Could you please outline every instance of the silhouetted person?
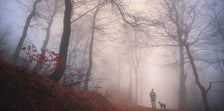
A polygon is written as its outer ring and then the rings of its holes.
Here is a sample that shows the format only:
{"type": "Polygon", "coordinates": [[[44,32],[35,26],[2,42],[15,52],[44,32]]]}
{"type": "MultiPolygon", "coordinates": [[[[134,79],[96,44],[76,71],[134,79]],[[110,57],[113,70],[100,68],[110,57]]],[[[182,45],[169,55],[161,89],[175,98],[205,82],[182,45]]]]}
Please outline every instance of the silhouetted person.
{"type": "Polygon", "coordinates": [[[156,94],[153,89],[152,89],[150,93],[151,102],[152,106],[152,108],[156,108],[156,101],[155,103],[156,99],[156,94]]]}

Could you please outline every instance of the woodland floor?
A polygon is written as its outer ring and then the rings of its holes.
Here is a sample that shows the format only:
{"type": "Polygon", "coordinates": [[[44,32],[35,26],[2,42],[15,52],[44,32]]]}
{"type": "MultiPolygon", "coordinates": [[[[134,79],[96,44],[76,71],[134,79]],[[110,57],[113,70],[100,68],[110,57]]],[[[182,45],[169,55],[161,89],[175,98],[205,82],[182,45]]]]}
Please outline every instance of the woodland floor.
{"type": "Polygon", "coordinates": [[[169,110],[171,109],[166,110],[160,109],[162,110],[158,109],[154,109],[147,107],[145,107],[133,104],[124,99],[117,98],[113,97],[115,98],[109,98],[108,100],[121,111],[179,111],[177,110],[169,110]]]}
{"type": "MultiPolygon", "coordinates": [[[[51,80],[44,76],[39,75],[34,73],[30,70],[27,70],[21,67],[1,61],[0,64],[0,111],[161,111],[159,110],[153,110],[153,109],[135,105],[130,103],[127,101],[116,98],[106,98],[98,93],[89,91],[87,92],[75,90],[65,87],[57,83],[52,82],[51,80]]],[[[174,110],[165,110],[167,111],[176,111],[174,110]]]]}

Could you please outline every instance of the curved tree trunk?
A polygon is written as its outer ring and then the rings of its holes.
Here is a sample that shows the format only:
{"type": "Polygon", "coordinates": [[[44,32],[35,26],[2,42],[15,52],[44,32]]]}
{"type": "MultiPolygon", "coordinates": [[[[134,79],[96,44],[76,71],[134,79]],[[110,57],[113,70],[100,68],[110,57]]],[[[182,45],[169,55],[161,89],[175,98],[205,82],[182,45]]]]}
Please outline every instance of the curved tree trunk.
{"type": "Polygon", "coordinates": [[[201,83],[199,79],[198,73],[196,67],[192,56],[190,52],[189,46],[187,43],[185,46],[189,60],[190,60],[190,63],[192,67],[193,72],[195,79],[195,81],[201,92],[202,99],[205,111],[210,111],[209,108],[207,98],[207,93],[208,89],[207,91],[201,83]]]}
{"type": "Polygon", "coordinates": [[[26,37],[27,37],[27,33],[29,28],[29,26],[33,17],[34,17],[36,13],[36,9],[37,5],[40,1],[41,0],[36,0],[33,5],[31,13],[29,14],[26,20],[25,26],[24,26],[22,35],[17,46],[15,50],[14,57],[14,59],[17,59],[19,57],[20,51],[22,47],[26,37]]]}
{"type": "MultiPolygon", "coordinates": [[[[56,4],[56,2],[51,16],[50,15],[50,19],[47,25],[46,32],[46,37],[44,41],[41,49],[44,49],[42,51],[41,53],[45,56],[45,51],[43,51],[44,50],[46,49],[50,38],[51,29],[53,21],[54,16],[56,15],[56,9],[57,11],[56,7],[57,9],[56,4]]],[[[34,70],[38,70],[42,68],[43,66],[43,65],[39,63],[38,62],[34,68],[34,70]]]]}
{"type": "Polygon", "coordinates": [[[51,31],[50,31],[52,26],[54,15],[55,17],[56,11],[54,11],[50,18],[50,20],[47,27],[46,32],[46,37],[43,43],[42,49],[46,49],[47,46],[50,38],[50,35],[51,31]]]}
{"type": "MultiPolygon", "coordinates": [[[[64,20],[63,24],[64,24],[63,32],[62,36],[61,41],[59,52],[59,54],[62,58],[63,60],[63,64],[65,64],[67,63],[67,56],[69,43],[71,31],[71,22],[72,8],[72,4],[71,0],[65,0],[65,5],[64,20]]],[[[53,74],[49,76],[49,78],[56,82],[58,82],[60,80],[64,73],[66,67],[65,66],[61,67],[62,65],[62,64],[58,64],[56,65],[62,69],[60,70],[55,70],[53,74]]]]}
{"type": "Polygon", "coordinates": [[[92,67],[92,51],[93,53],[92,49],[93,51],[94,39],[95,29],[96,21],[96,17],[99,10],[99,6],[100,0],[99,0],[97,6],[96,10],[95,11],[93,16],[92,27],[91,34],[91,38],[89,46],[90,50],[89,48],[89,66],[87,70],[85,81],[84,86],[84,90],[88,90],[89,76],[90,78],[92,67]]]}

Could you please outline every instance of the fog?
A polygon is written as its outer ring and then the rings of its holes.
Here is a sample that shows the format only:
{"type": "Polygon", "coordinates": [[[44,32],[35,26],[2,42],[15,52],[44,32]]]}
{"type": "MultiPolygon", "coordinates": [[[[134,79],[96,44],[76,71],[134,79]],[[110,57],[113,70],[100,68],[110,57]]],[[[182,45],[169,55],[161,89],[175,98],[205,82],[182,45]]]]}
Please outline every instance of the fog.
{"type": "MultiPolygon", "coordinates": [[[[100,87],[99,93],[103,94],[107,91],[114,97],[120,97],[133,103],[147,107],[151,107],[151,102],[149,94],[152,89],[156,90],[157,102],[160,101],[166,104],[168,109],[178,109],[179,101],[180,65],[179,53],[176,41],[166,38],[167,36],[161,27],[145,26],[138,28],[134,28],[124,21],[118,10],[110,5],[106,5],[99,10],[96,22],[96,29],[93,48],[93,63],[90,80],[89,88],[96,86],[100,87]],[[137,96],[135,93],[137,87],[137,96]]],[[[221,12],[223,4],[222,0],[207,0],[207,3],[211,4],[210,8],[203,2],[198,3],[201,7],[194,10],[200,9],[197,19],[193,26],[194,28],[189,35],[191,38],[187,41],[194,42],[197,38],[201,39],[192,45],[192,53],[195,58],[198,74],[201,82],[207,90],[209,83],[215,81],[208,93],[208,102],[211,110],[219,111],[224,110],[224,82],[224,69],[223,65],[224,55],[224,42],[222,36],[217,33],[214,28],[208,28],[204,29],[214,18],[213,12],[209,9],[211,8],[219,14],[222,24],[221,28],[223,29],[223,17],[221,12]]],[[[14,52],[22,33],[26,18],[31,11],[33,0],[28,3],[23,0],[1,0],[0,24],[1,34],[5,29],[10,31],[5,40],[6,45],[3,46],[7,53],[2,57],[8,59],[13,57],[14,52]]],[[[82,69],[80,73],[85,73],[88,67],[88,53],[86,47],[90,40],[92,24],[92,19],[94,11],[92,11],[71,24],[72,28],[67,61],[75,67],[82,69]],[[82,55],[84,51],[87,55],[82,55]]],[[[163,8],[159,1],[151,0],[127,0],[118,3],[124,4],[124,13],[127,13],[127,20],[134,20],[128,14],[136,15],[150,18],[150,20],[164,20],[163,8]]],[[[185,50],[185,69],[184,73],[187,75],[186,80],[186,102],[188,109],[196,111],[203,110],[203,105],[200,90],[196,84],[191,65],[185,50]]],[[[28,33],[23,46],[34,44],[40,50],[45,39],[46,21],[36,16],[29,27],[28,33]]],[[[62,5],[53,20],[50,37],[47,49],[59,52],[59,48],[63,29],[64,5],[62,5]]],[[[73,19],[78,17],[87,10],[93,7],[97,3],[89,1],[86,6],[75,8],[73,10],[73,19]]],[[[67,67],[64,78],[68,76],[71,72],[67,67]]],[[[20,57],[25,57],[25,53],[21,52],[20,57]]],[[[166,20],[165,22],[172,27],[166,20]]],[[[172,28],[169,30],[176,30],[172,28]]],[[[83,86],[82,83],[79,88],[83,86]]]]}

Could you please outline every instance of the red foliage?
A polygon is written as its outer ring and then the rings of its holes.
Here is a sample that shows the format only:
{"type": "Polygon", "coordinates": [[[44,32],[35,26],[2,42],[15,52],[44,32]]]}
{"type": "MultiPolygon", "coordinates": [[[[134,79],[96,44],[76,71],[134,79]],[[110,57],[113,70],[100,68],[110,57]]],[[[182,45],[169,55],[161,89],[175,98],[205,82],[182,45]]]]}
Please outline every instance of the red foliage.
{"type": "Polygon", "coordinates": [[[41,53],[40,51],[39,53],[35,45],[33,44],[29,45],[26,47],[22,47],[24,48],[20,49],[27,52],[28,60],[31,62],[35,61],[36,62],[42,64],[44,64],[49,67],[50,66],[53,64],[53,69],[51,70],[61,70],[62,67],[66,67],[66,64],[64,62],[65,60],[57,53],[53,51],[51,51],[47,49],[45,50],[46,49],[41,49],[41,53]]]}
{"type": "MultiPolygon", "coordinates": [[[[40,49],[39,53],[35,45],[33,44],[27,46],[22,48],[21,50],[26,52],[27,54],[27,58],[30,63],[34,62],[38,63],[43,66],[45,66],[44,68],[48,70],[46,71],[60,70],[65,67],[71,67],[73,66],[69,66],[65,64],[65,60],[62,57],[62,56],[57,53],[53,51],[51,51],[48,49],[40,49]]],[[[86,76],[90,76],[90,74],[81,74],[82,72],[77,68],[72,68],[72,69],[74,72],[74,74],[70,74],[74,77],[78,77],[78,78],[86,76]]],[[[42,66],[41,68],[43,68],[42,66]]]]}

